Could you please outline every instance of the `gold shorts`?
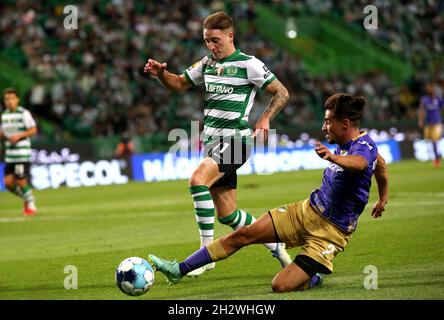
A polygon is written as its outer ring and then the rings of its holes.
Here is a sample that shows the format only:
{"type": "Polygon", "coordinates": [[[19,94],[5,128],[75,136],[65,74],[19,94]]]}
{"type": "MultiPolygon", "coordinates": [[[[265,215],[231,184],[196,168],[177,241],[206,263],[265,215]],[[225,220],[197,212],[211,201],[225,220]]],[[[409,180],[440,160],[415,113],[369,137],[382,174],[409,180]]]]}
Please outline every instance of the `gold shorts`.
{"type": "Polygon", "coordinates": [[[433,125],[426,125],[424,128],[424,139],[435,141],[437,141],[441,138],[442,134],[442,124],[435,124],[433,125]]]}
{"type": "Polygon", "coordinates": [[[332,260],[338,253],[343,251],[345,247],[352,237],[319,215],[311,206],[308,199],[302,201],[285,205],[281,207],[270,210],[270,214],[277,234],[280,240],[286,244],[288,248],[301,246],[302,248],[299,254],[308,256],[315,260],[327,268],[330,274],[333,270],[332,260]]]}

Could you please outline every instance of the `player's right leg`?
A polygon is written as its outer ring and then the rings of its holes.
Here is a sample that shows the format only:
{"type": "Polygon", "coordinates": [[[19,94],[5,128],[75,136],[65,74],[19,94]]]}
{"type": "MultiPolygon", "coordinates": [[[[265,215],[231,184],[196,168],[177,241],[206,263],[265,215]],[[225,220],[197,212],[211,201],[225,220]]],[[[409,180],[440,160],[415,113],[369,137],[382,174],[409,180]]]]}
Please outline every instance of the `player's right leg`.
{"type": "MultiPolygon", "coordinates": [[[[218,164],[213,159],[206,157],[200,164],[198,168],[194,171],[189,181],[189,188],[191,196],[192,196],[195,210],[195,218],[198,225],[200,237],[200,247],[203,247],[213,241],[214,231],[214,222],[215,214],[214,203],[209,188],[217,180],[223,175],[219,171],[218,164]]],[[[202,269],[196,270],[189,276],[199,276],[206,270],[202,269]]],[[[207,268],[214,268],[214,263],[207,268]]]]}
{"type": "Polygon", "coordinates": [[[276,242],[275,231],[271,218],[269,214],[264,214],[253,224],[243,227],[228,235],[218,239],[198,250],[182,262],[178,263],[168,261],[150,254],[148,259],[157,271],[161,272],[166,276],[169,283],[172,284],[179,282],[182,277],[192,271],[210,263],[225,259],[243,247],[253,243],[265,243],[276,242]]]}
{"type": "MultiPolygon", "coordinates": [[[[234,230],[236,230],[244,226],[250,225],[256,222],[256,219],[249,213],[243,210],[237,209],[236,193],[236,189],[233,189],[225,187],[221,187],[211,190],[211,192],[217,212],[219,222],[229,226],[234,230]]],[[[283,268],[293,261],[287,252],[284,243],[274,243],[264,243],[264,246],[269,249],[273,257],[277,259],[283,268]]]]}
{"type": "Polygon", "coordinates": [[[4,184],[5,186],[8,190],[9,191],[14,194],[21,197],[21,195],[16,192],[15,187],[15,178],[13,174],[6,174],[5,172],[4,180],[4,184]]]}
{"type": "Polygon", "coordinates": [[[24,209],[23,213],[26,215],[32,215],[36,213],[35,200],[31,188],[28,183],[26,177],[29,176],[29,163],[7,163],[5,167],[4,178],[4,183],[6,188],[12,193],[16,195],[24,200],[24,209]]]}

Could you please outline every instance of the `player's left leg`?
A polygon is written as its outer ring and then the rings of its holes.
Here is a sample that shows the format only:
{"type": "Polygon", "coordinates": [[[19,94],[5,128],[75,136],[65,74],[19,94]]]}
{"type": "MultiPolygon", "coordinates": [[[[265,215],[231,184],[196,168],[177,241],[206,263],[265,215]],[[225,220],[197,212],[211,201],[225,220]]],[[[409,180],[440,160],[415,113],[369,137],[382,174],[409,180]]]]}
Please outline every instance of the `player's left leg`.
{"type": "MultiPolygon", "coordinates": [[[[236,189],[225,187],[220,187],[211,190],[212,197],[214,202],[219,222],[230,226],[234,231],[242,227],[250,225],[257,220],[249,213],[237,208],[236,189]]],[[[285,244],[281,243],[267,243],[263,244],[271,251],[273,257],[278,259],[282,267],[289,265],[292,261],[285,249],[285,244]]]]}
{"type": "Polygon", "coordinates": [[[31,188],[29,184],[28,183],[26,178],[17,178],[16,180],[16,184],[21,191],[24,202],[24,209],[23,213],[26,215],[34,215],[37,211],[37,209],[35,203],[35,199],[31,188]]]}
{"type": "Polygon", "coordinates": [[[433,162],[435,167],[439,167],[440,165],[440,155],[438,149],[438,145],[440,138],[441,140],[442,132],[442,125],[438,124],[431,127],[431,133],[430,133],[432,145],[433,146],[434,158],[433,162]]]}
{"type": "Polygon", "coordinates": [[[304,254],[298,254],[293,263],[292,263],[278,273],[272,280],[272,290],[277,293],[295,291],[303,291],[323,284],[323,280],[321,273],[332,273],[326,267],[311,257],[304,254]]]}

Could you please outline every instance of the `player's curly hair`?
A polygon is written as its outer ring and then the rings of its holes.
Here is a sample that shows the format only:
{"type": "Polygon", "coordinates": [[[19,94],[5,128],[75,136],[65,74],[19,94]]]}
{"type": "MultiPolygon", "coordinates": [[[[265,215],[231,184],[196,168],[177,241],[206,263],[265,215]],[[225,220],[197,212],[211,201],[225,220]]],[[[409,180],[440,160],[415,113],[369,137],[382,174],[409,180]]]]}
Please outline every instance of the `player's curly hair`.
{"type": "Polygon", "coordinates": [[[225,30],[223,29],[233,28],[233,21],[231,17],[226,13],[222,11],[218,11],[218,12],[212,14],[206,17],[204,21],[203,20],[203,25],[204,29],[220,29],[225,30]]]}
{"type": "Polygon", "coordinates": [[[333,110],[335,118],[340,119],[348,119],[352,122],[357,124],[363,116],[363,109],[366,102],[365,98],[361,96],[352,96],[351,94],[341,93],[336,93],[329,97],[324,104],[324,108],[327,110],[333,110]]]}

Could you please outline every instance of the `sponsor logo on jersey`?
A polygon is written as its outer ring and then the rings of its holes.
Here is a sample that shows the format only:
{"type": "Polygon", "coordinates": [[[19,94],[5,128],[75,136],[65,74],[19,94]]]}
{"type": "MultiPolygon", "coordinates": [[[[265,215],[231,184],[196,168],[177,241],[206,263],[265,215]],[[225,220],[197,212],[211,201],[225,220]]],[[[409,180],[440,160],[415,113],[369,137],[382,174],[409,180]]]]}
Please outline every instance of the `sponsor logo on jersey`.
{"type": "Polygon", "coordinates": [[[234,90],[234,88],[230,86],[223,85],[219,85],[211,84],[206,83],[206,92],[209,93],[213,93],[228,94],[232,94],[234,90]]]}

